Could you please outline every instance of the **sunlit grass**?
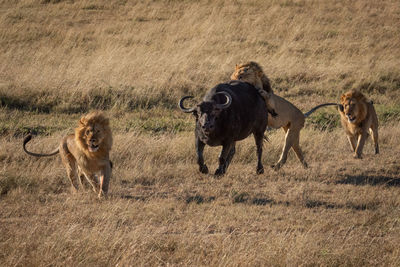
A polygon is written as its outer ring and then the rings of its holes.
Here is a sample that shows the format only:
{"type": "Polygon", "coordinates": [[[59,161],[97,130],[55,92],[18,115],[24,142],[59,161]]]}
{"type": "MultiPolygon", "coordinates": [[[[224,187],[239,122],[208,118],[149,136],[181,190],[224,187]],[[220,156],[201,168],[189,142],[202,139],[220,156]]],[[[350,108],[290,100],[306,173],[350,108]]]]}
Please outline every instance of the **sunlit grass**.
{"type": "MultiPolygon", "coordinates": [[[[395,1],[260,1],[114,1],[24,0],[0,2],[0,266],[344,266],[400,266],[400,186],[398,154],[400,150],[400,91],[399,4],[395,1]],[[275,93],[291,101],[304,112],[321,103],[339,101],[341,93],[354,88],[359,89],[373,101],[380,121],[379,138],[381,153],[376,156],[370,138],[366,142],[363,160],[354,159],[335,107],[322,108],[310,117],[301,133],[300,144],[310,168],[304,169],[291,151],[286,164],[278,173],[268,167],[280,159],[285,133],[280,129],[265,132],[270,141],[264,144],[263,160],[265,174],[256,176],[256,151],[253,137],[238,142],[235,155],[226,175],[219,178],[198,173],[194,143],[194,116],[178,111],[177,102],[184,95],[193,95],[198,102],[208,89],[219,83],[228,81],[236,63],[250,60],[257,61],[270,79],[275,93]],[[74,195],[59,157],[31,158],[22,151],[22,139],[28,132],[36,136],[29,144],[30,150],[46,152],[53,150],[63,136],[73,132],[81,115],[95,109],[104,110],[110,119],[114,139],[111,157],[114,166],[108,199],[99,199],[88,189],[74,195]]],[[[205,147],[205,160],[212,174],[217,167],[220,147],[205,147]]]]}

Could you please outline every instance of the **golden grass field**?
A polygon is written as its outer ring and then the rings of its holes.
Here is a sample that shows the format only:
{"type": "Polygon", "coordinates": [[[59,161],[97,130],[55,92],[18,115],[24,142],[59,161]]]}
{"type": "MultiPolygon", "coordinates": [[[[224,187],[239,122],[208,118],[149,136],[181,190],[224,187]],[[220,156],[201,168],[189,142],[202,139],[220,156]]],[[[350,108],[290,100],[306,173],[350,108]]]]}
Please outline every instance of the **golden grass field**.
{"type": "MultiPolygon", "coordinates": [[[[0,266],[344,266],[400,266],[400,3],[396,0],[368,1],[277,0],[221,1],[166,0],[144,1],[4,0],[0,4],[0,266]],[[338,102],[341,94],[352,88],[359,89],[374,101],[380,123],[380,155],[374,155],[371,139],[367,141],[362,160],[353,159],[348,142],[340,125],[338,112],[332,107],[322,109],[306,120],[300,142],[310,168],[304,170],[291,151],[286,165],[278,173],[267,167],[278,160],[284,139],[283,130],[266,131],[270,142],[264,145],[264,174],[256,175],[256,153],[253,137],[238,143],[237,152],[225,176],[218,178],[198,173],[194,145],[194,118],[177,110],[177,100],[190,93],[200,99],[208,89],[219,83],[228,81],[236,63],[250,60],[258,62],[270,79],[275,93],[288,99],[303,111],[323,102],[338,102]],[[104,110],[111,120],[114,142],[111,157],[114,164],[108,199],[100,199],[91,191],[73,194],[60,158],[32,158],[22,151],[22,139],[29,131],[37,135],[30,145],[31,150],[47,152],[55,148],[62,136],[72,132],[81,116],[94,109],[104,110]]],[[[205,159],[212,173],[217,168],[219,148],[206,147],[205,159]]]]}

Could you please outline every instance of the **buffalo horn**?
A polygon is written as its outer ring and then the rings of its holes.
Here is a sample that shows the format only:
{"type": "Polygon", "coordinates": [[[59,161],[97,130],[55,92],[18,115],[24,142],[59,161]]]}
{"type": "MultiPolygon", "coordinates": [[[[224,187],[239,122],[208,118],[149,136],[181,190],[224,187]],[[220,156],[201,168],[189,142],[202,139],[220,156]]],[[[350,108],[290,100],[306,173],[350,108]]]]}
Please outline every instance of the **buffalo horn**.
{"type": "Polygon", "coordinates": [[[192,113],[195,109],[197,107],[188,108],[184,107],[183,103],[186,99],[193,98],[193,96],[185,96],[181,98],[179,102],[179,107],[183,112],[188,113],[192,113]]]}
{"type": "Polygon", "coordinates": [[[221,94],[225,96],[226,98],[226,102],[223,104],[216,104],[217,108],[221,109],[225,109],[229,107],[230,106],[232,102],[232,98],[230,94],[226,92],[222,91],[217,93],[216,92],[216,96],[217,94],[221,94]]]}

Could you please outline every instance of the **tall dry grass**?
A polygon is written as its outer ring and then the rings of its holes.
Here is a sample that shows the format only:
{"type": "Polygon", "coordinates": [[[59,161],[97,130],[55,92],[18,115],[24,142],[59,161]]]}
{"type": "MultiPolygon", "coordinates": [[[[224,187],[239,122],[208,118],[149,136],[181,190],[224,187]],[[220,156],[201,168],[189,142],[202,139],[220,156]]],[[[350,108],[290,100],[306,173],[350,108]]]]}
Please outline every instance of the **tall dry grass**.
{"type": "MultiPolygon", "coordinates": [[[[272,266],[396,266],[400,265],[400,231],[399,162],[400,74],[399,67],[400,5],[396,0],[372,1],[300,1],[293,0],[259,1],[124,1],[22,0],[0,2],[0,265],[5,266],[147,266],[151,265],[272,266]],[[236,63],[249,60],[260,62],[271,81],[276,93],[287,98],[304,111],[321,102],[336,101],[343,91],[356,87],[373,99],[379,116],[381,154],[374,156],[371,140],[366,143],[363,160],[353,159],[335,110],[329,107],[309,118],[301,135],[301,145],[310,168],[303,169],[292,152],[282,170],[275,172],[267,167],[278,160],[284,139],[283,130],[267,131],[270,142],[265,144],[263,161],[266,171],[264,175],[256,175],[256,154],[252,137],[238,143],[237,152],[227,174],[219,179],[198,173],[194,149],[193,118],[176,110],[176,102],[183,94],[193,94],[199,98],[211,87],[228,79],[236,63]],[[51,151],[58,143],[60,138],[73,130],[81,114],[95,108],[105,109],[110,117],[114,136],[114,144],[111,156],[114,166],[109,198],[100,200],[90,191],[73,194],[64,169],[58,157],[38,159],[26,156],[21,149],[22,137],[29,131],[37,135],[29,145],[34,151],[51,151]]],[[[216,169],[220,148],[206,147],[205,158],[211,172],[216,169]]]]}
{"type": "Polygon", "coordinates": [[[46,97],[51,110],[55,106],[63,111],[74,110],[75,96],[87,98],[79,108],[96,101],[94,95],[106,96],[110,94],[132,105],[145,105],[149,102],[175,103],[176,98],[185,93],[200,94],[217,83],[228,80],[235,64],[242,61],[253,60],[261,63],[277,91],[284,95],[302,100],[309,96],[330,100],[336,99],[342,91],[353,87],[362,88],[382,104],[392,103],[393,97],[399,98],[396,89],[400,86],[398,66],[400,55],[398,44],[400,29],[398,1],[268,1],[155,1],[150,3],[138,1],[39,1],[24,0],[17,3],[6,1],[2,2],[0,38],[1,54],[1,94],[25,100],[25,93],[38,100],[46,97]]]}

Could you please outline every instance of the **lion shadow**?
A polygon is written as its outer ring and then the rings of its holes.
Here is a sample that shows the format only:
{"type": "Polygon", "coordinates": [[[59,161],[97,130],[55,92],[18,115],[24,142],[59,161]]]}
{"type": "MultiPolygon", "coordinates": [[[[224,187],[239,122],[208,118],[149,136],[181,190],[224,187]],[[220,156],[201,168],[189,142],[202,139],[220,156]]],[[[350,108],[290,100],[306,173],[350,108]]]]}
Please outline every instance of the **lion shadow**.
{"type": "Polygon", "coordinates": [[[333,209],[342,209],[365,210],[374,210],[378,208],[378,203],[354,203],[350,201],[343,203],[338,203],[316,200],[305,198],[299,201],[278,201],[272,198],[260,195],[256,197],[252,197],[246,193],[241,194],[233,197],[232,202],[234,204],[239,204],[239,203],[258,206],[275,206],[275,205],[288,207],[291,206],[296,207],[301,206],[310,209],[318,208],[333,209]]]}
{"type": "Polygon", "coordinates": [[[124,194],[125,195],[121,195],[120,198],[123,199],[138,201],[144,201],[148,200],[148,197],[140,196],[136,196],[124,194]]]}
{"type": "Polygon", "coordinates": [[[390,187],[400,187],[400,176],[399,178],[395,178],[386,176],[379,176],[351,175],[347,175],[342,179],[340,180],[335,182],[335,184],[347,184],[361,186],[365,185],[378,186],[382,185],[390,187]]]}

